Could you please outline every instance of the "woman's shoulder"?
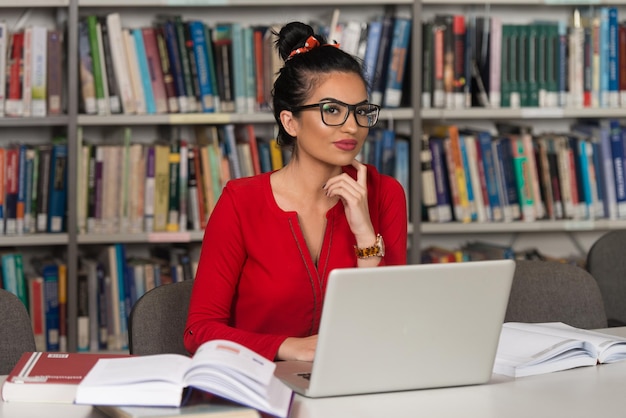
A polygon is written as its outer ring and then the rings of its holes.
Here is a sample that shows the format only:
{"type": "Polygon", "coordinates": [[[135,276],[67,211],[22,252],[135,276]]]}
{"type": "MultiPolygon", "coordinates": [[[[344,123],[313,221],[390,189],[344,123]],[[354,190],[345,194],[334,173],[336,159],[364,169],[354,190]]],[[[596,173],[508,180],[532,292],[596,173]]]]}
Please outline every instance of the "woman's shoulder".
{"type": "Polygon", "coordinates": [[[249,195],[258,196],[258,193],[262,193],[269,184],[269,177],[271,173],[263,173],[258,175],[229,180],[225,186],[224,190],[237,195],[249,195]]]}

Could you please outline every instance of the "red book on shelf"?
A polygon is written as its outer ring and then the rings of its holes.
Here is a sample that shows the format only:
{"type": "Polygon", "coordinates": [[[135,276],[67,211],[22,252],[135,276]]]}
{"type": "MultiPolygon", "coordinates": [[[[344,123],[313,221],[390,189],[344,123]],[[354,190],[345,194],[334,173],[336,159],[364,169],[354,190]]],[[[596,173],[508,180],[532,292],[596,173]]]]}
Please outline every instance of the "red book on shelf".
{"type": "Polygon", "coordinates": [[[40,402],[73,403],[77,386],[100,358],[128,357],[130,354],[39,352],[24,353],[5,381],[2,387],[2,399],[6,402],[40,402]]]}

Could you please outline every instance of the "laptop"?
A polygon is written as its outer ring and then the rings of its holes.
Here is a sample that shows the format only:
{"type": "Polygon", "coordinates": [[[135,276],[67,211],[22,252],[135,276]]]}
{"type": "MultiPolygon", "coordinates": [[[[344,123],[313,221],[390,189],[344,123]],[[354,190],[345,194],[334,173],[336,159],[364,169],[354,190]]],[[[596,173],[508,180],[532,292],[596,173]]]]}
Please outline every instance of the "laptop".
{"type": "Polygon", "coordinates": [[[314,362],[278,361],[275,374],[297,393],[313,398],[346,395],[482,384],[490,380],[515,268],[514,260],[498,260],[456,263],[334,269],[329,275],[314,362]]]}

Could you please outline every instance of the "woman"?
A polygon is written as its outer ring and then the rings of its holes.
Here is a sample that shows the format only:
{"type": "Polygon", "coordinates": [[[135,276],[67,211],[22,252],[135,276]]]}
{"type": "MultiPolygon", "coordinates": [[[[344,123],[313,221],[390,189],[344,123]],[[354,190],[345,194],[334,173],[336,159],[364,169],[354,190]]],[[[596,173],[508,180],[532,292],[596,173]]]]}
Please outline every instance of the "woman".
{"type": "Polygon", "coordinates": [[[273,108],[279,131],[277,138],[280,146],[292,148],[292,158],[281,170],[231,181],[226,185],[207,224],[184,337],[186,347],[192,354],[204,342],[214,339],[226,339],[238,342],[272,360],[313,360],[327,277],[331,269],[345,267],[368,267],[406,263],[407,224],[406,201],[403,189],[395,179],[379,174],[374,167],[360,163],[355,159],[362,147],[369,130],[377,122],[379,107],[368,102],[366,83],[359,62],[333,44],[329,45],[306,24],[294,22],[282,27],[275,45],[285,62],[274,84],[273,108]]]}

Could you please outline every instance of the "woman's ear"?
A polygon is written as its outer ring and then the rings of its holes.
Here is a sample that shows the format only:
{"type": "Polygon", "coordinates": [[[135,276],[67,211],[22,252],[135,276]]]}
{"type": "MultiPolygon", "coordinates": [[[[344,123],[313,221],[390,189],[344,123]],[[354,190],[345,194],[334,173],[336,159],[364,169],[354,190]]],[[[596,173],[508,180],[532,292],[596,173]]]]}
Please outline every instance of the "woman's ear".
{"type": "Polygon", "coordinates": [[[294,116],[292,112],[287,110],[283,110],[280,114],[280,119],[283,126],[286,132],[293,137],[297,137],[297,133],[299,125],[298,120],[294,116]]]}

